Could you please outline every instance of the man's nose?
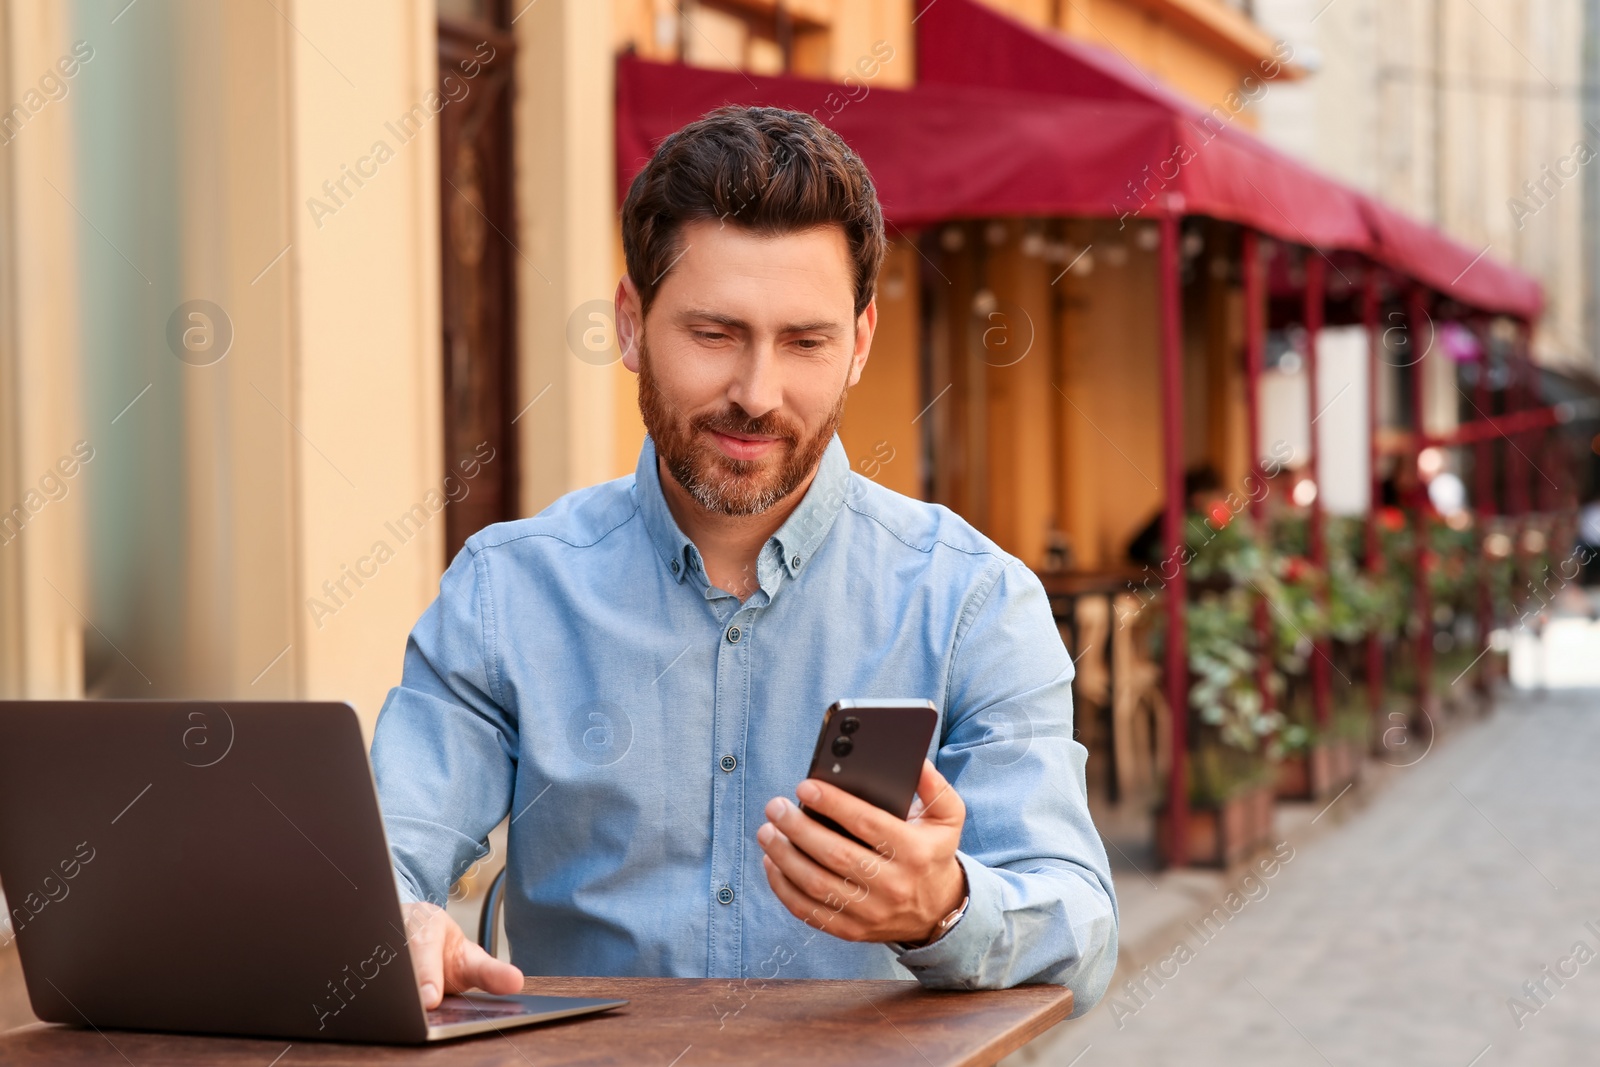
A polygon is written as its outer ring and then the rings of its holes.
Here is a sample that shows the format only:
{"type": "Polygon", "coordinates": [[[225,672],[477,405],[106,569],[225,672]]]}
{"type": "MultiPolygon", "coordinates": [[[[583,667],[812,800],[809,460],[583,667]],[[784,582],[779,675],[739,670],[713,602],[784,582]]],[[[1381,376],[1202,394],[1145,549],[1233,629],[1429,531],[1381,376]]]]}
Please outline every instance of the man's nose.
{"type": "Polygon", "coordinates": [[[728,398],[753,419],[759,418],[778,408],[783,397],[775,346],[769,342],[759,342],[753,346],[741,364],[728,392],[728,398]]]}

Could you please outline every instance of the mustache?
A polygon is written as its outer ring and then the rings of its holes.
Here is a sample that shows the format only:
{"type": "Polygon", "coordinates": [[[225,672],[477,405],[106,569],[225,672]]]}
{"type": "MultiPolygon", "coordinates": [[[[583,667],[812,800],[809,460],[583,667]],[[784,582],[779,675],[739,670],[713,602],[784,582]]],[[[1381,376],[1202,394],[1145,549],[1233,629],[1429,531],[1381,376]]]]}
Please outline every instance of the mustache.
{"type": "Polygon", "coordinates": [[[736,409],[731,409],[717,414],[701,416],[692,420],[692,428],[740,435],[777,437],[792,445],[799,439],[791,428],[772,413],[756,418],[751,418],[736,409]]]}

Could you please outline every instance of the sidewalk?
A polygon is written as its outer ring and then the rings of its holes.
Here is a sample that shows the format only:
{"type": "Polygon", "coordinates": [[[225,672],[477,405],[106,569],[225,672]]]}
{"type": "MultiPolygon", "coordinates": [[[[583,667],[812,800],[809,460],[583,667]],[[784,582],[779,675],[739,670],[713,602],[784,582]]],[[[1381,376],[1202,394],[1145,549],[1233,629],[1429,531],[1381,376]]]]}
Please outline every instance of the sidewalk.
{"type": "Polygon", "coordinates": [[[1449,724],[1426,756],[1408,768],[1367,763],[1362,783],[1321,809],[1310,804],[1279,806],[1280,862],[1265,870],[1154,872],[1137,855],[1112,853],[1122,921],[1119,971],[1103,1001],[1083,1018],[1062,1024],[1004,1062],[1011,1064],[1149,1065],[1440,1064],[1457,1067],[1597,1062],[1600,1041],[1600,970],[1580,963],[1600,953],[1600,796],[1593,767],[1600,765],[1600,691],[1531,695],[1507,690],[1490,718],[1449,724]]]}

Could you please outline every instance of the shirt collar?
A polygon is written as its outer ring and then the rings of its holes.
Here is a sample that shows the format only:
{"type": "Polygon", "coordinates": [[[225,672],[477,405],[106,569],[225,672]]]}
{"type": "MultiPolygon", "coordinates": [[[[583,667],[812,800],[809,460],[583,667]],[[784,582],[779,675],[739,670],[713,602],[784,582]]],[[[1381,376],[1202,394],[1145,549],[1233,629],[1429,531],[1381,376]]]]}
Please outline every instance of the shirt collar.
{"type": "MultiPolygon", "coordinates": [[[[850,465],[840,438],[835,433],[825,450],[816,474],[804,497],[769,541],[776,542],[785,574],[793,578],[814,553],[831,527],[849,492],[850,465]]],[[[654,440],[646,433],[637,464],[633,492],[655,550],[670,574],[680,583],[688,577],[691,565],[700,553],[680,529],[667,504],[661,486],[654,440]]]]}

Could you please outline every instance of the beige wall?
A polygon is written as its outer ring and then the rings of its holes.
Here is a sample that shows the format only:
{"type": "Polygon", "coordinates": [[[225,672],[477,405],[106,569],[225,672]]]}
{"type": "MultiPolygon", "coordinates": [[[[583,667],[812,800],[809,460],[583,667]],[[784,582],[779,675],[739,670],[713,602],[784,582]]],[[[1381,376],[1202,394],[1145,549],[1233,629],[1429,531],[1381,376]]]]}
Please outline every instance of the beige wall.
{"type": "Polygon", "coordinates": [[[1000,544],[1034,567],[1042,563],[1047,533],[1058,519],[1054,489],[1058,459],[1053,427],[1055,408],[1056,296],[1061,291],[1050,283],[1064,267],[1021,251],[1027,225],[1011,221],[985,226],[985,241],[1005,238],[990,263],[987,284],[1000,301],[996,309],[978,317],[985,383],[987,451],[989,459],[989,534],[1000,544]]]}
{"type": "Polygon", "coordinates": [[[1127,541],[1161,504],[1164,468],[1160,432],[1159,315],[1154,313],[1159,295],[1156,252],[1138,237],[1151,222],[1118,230],[1116,221],[1072,223],[1069,229],[1075,246],[1095,245],[1094,270],[1066,276],[1065,367],[1063,390],[1070,401],[1065,408],[1067,529],[1081,566],[1087,569],[1118,566],[1127,541]]]}
{"type": "MultiPolygon", "coordinates": [[[[1116,0],[1082,0],[1062,7],[1063,28],[1072,35],[1111,48],[1207,109],[1224,101],[1229,94],[1238,90],[1242,78],[1252,66],[1221,56],[1149,10],[1150,5],[1116,0]]],[[[1243,126],[1254,126],[1254,116],[1247,110],[1236,117],[1243,126]]]]}
{"type": "MultiPolygon", "coordinates": [[[[793,59],[796,74],[842,80],[862,57],[874,55],[874,45],[881,39],[895,50],[896,61],[885,64],[872,83],[902,87],[914,81],[912,0],[791,0],[786,6],[800,23],[793,59]]],[[[724,10],[744,6],[755,11],[772,8],[758,0],[699,9],[693,0],[681,6],[677,0],[612,0],[612,39],[616,50],[632,47],[645,58],[670,62],[682,54],[685,62],[724,69],[743,59],[737,44],[741,37],[724,10]]],[[[752,68],[776,74],[771,56],[752,68]]]]}
{"type": "Polygon", "coordinates": [[[406,635],[436,590],[442,566],[443,518],[437,515],[404,545],[384,527],[441,485],[437,134],[436,120],[405,143],[384,127],[432,92],[437,80],[433,5],[425,0],[373,0],[337,5],[298,0],[289,16],[301,32],[287,35],[291,141],[289,145],[293,369],[286,413],[296,424],[291,492],[299,589],[293,656],[298,696],[352,700],[369,729],[387,689],[397,682],[406,635]],[[318,230],[305,201],[372,149],[378,139],[388,142],[395,155],[318,230]],[[346,579],[344,604],[318,628],[305,601],[326,597],[321,585],[341,579],[379,541],[387,542],[395,555],[359,588],[346,579]]]}
{"type": "MultiPolygon", "coordinates": [[[[289,30],[274,12],[249,6],[192,4],[178,21],[186,56],[176,127],[186,132],[188,166],[179,168],[180,242],[175,253],[184,293],[204,296],[224,308],[232,323],[235,342],[224,358],[212,366],[180,368],[185,500],[181,535],[185,545],[181,645],[173,656],[184,664],[181,695],[293,696],[305,646],[297,629],[294,457],[298,437],[284,415],[293,409],[293,370],[294,208],[289,195],[289,30]],[[290,251],[270,269],[261,273],[286,244],[290,251]]],[[[130,424],[150,411],[127,415],[130,424]]],[[[127,447],[119,435],[110,447],[127,447]]]]}
{"type": "MultiPolygon", "coordinates": [[[[135,303],[142,321],[164,322],[174,295],[204,296],[225,308],[235,333],[227,356],[207,367],[180,366],[158,341],[157,381],[177,394],[143,398],[120,425],[84,428],[80,412],[90,383],[77,381],[77,322],[103,326],[108,309],[76,307],[82,274],[72,249],[113,256],[67,202],[80,167],[76,109],[88,83],[35,118],[0,154],[7,224],[0,245],[8,328],[0,355],[7,386],[0,400],[0,485],[16,496],[81,435],[110,457],[147,413],[178,422],[182,514],[162,521],[181,545],[175,632],[155,634],[168,666],[156,695],[349,699],[369,729],[386,691],[397,680],[406,634],[435,592],[442,565],[442,519],[402,545],[383,526],[440,484],[437,203],[435,127],[402,144],[384,125],[423,100],[435,81],[434,5],[423,0],[326,5],[302,1],[284,6],[187,4],[131,10],[84,79],[119,63],[138,65],[138,51],[174,27],[188,63],[175,73],[175,141],[151,135],[133,163],[159,171],[170,149],[180,205],[162,267],[131,244],[131,269],[152,275],[135,303]],[[329,214],[316,215],[306,204],[382,139],[393,155],[329,214]],[[390,541],[394,557],[358,586],[346,574],[380,540],[390,541]],[[324,593],[322,582],[344,583],[337,600],[324,593]],[[337,610],[316,617],[314,599],[337,610]]],[[[0,686],[42,696],[82,691],[81,640],[97,583],[115,579],[90,570],[74,532],[84,495],[75,488],[0,552],[0,686]]],[[[42,0],[6,3],[6,100],[70,47],[63,6],[42,0]]],[[[156,507],[134,485],[126,496],[135,510],[156,507]]],[[[126,220],[101,217],[94,231],[120,233],[126,220]]],[[[114,538],[123,515],[97,515],[114,538]]]]}
{"type": "MultiPolygon", "coordinates": [[[[1051,0],[984,0],[990,4],[1036,26],[1051,27],[1114,52],[1208,110],[1238,90],[1245,74],[1259,75],[1274,42],[1249,20],[1211,0],[1073,0],[1072,4],[1051,0]]],[[[1254,127],[1255,115],[1246,109],[1236,116],[1241,125],[1254,127]]]]}
{"type": "Polygon", "coordinates": [[[1537,340],[1540,359],[1593,365],[1584,337],[1583,193],[1580,176],[1553,183],[1553,195],[1532,199],[1522,185],[1539,181],[1582,140],[1600,154],[1600,135],[1583,130],[1579,97],[1573,87],[1582,83],[1582,0],[1475,0],[1473,4],[1419,0],[1343,0],[1324,9],[1321,0],[1258,0],[1262,20],[1301,51],[1316,49],[1324,62],[1316,76],[1301,84],[1274,86],[1261,104],[1264,136],[1319,167],[1440,227],[1466,245],[1519,265],[1543,281],[1549,303],[1537,340]]]}
{"type": "MultiPolygon", "coordinates": [[[[0,520],[17,505],[32,513],[18,536],[0,546],[0,696],[73,697],[82,692],[82,619],[75,605],[85,605],[80,534],[85,502],[80,470],[63,499],[48,502],[39,485],[79,439],[105,444],[84,427],[73,359],[77,337],[76,242],[77,218],[68,200],[76,196],[71,177],[71,95],[38,111],[0,151],[0,520]]],[[[36,0],[0,0],[0,98],[8,108],[18,103],[59,58],[71,52],[74,38],[68,10],[36,0]]]]}
{"type": "Polygon", "coordinates": [[[838,81],[857,70],[856,65],[862,57],[875,55],[874,46],[882,40],[894,49],[894,58],[882,65],[870,84],[891,87],[905,87],[913,84],[915,71],[914,46],[915,33],[911,21],[911,0],[877,0],[870,2],[855,0],[832,0],[834,11],[828,74],[838,81]]]}
{"type": "Polygon", "coordinates": [[[611,302],[621,270],[615,236],[613,84],[615,36],[610,5],[582,0],[548,0],[526,8],[514,27],[518,43],[516,133],[517,170],[519,338],[519,411],[550,387],[517,422],[522,477],[521,511],[532,515],[566,492],[632,471],[637,455],[622,450],[616,427],[624,369],[580,359],[568,344],[568,323],[611,302]]]}
{"type": "Polygon", "coordinates": [[[914,497],[922,496],[921,425],[916,420],[920,407],[919,301],[918,252],[906,240],[894,240],[879,276],[877,298],[879,319],[869,359],[859,382],[850,391],[839,434],[854,470],[895,491],[914,497]]]}
{"type": "MultiPolygon", "coordinates": [[[[168,522],[180,542],[173,680],[163,694],[350,699],[368,727],[398,677],[407,632],[438,590],[444,529],[439,515],[403,543],[387,525],[439,489],[441,472],[437,121],[403,143],[387,125],[426,100],[436,80],[435,10],[428,0],[225,5],[179,0],[131,8],[118,30],[177,33],[188,63],[175,73],[175,226],[170,297],[202,295],[226,307],[237,335],[227,358],[208,368],[161,368],[179,387],[163,416],[178,423],[182,512],[168,522]],[[323,183],[340,180],[382,140],[389,154],[376,173],[332,203],[323,183]],[[390,555],[373,576],[350,577],[381,541],[390,555]]],[[[1054,278],[1066,262],[1019,254],[1023,224],[1011,222],[989,261],[989,284],[1010,306],[1012,338],[1026,319],[1034,348],[1013,367],[979,357],[984,331],[968,322],[974,282],[952,267],[953,301],[964,383],[916,422],[925,403],[949,378],[922,383],[920,252],[897,236],[879,285],[880,329],[869,364],[848,405],[842,434],[854,468],[903,493],[923,493],[923,426],[962,411],[981,429],[966,460],[987,463],[985,478],[955,470],[973,511],[1005,546],[1036,564],[1052,520],[1071,532],[1082,566],[1109,562],[1159,499],[1156,374],[1153,257],[1107,223],[1065,223],[1073,248],[1095,243],[1094,269],[1054,278]]],[[[612,77],[615,49],[629,40],[658,53],[658,0],[540,0],[517,19],[516,167],[521,511],[532,514],[566,492],[632,471],[642,435],[633,377],[619,363],[580,358],[569,343],[568,324],[610,301],[622,268],[613,184],[612,77]]],[[[76,304],[82,272],[74,250],[100,247],[72,207],[76,97],[51,106],[0,152],[0,293],[7,329],[0,339],[0,507],[7,507],[82,435],[99,444],[81,411],[94,385],[76,380],[76,325],[100,321],[76,304]]],[[[80,547],[85,495],[73,491],[0,553],[0,689],[37,695],[78,693],[83,682],[82,639],[97,580],[80,547]]],[[[880,84],[908,85],[914,72],[909,0],[818,0],[809,9],[830,35],[805,53],[818,72],[841,78],[881,39],[897,49],[880,84]]],[[[6,28],[0,79],[10,101],[71,45],[66,9],[47,0],[0,0],[6,28]]],[[[1173,51],[1145,18],[1098,0],[1087,11],[1124,48],[1180,74],[1202,100],[1237,75],[1173,51]]],[[[1202,391],[1193,431],[1197,451],[1222,448],[1202,391]]],[[[1048,5],[1010,5],[1037,22],[1048,5]]]]}

